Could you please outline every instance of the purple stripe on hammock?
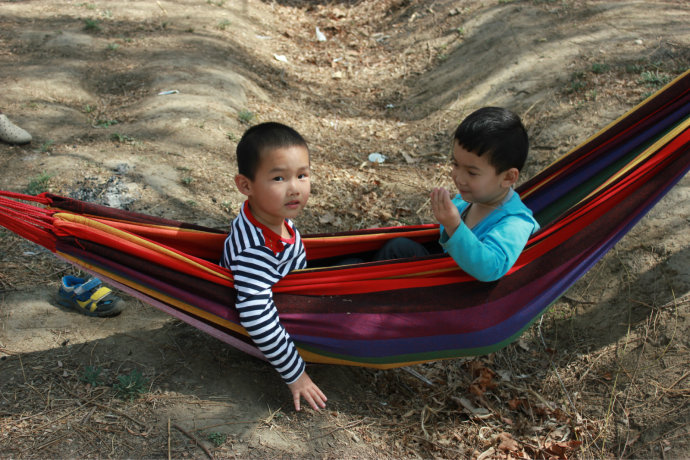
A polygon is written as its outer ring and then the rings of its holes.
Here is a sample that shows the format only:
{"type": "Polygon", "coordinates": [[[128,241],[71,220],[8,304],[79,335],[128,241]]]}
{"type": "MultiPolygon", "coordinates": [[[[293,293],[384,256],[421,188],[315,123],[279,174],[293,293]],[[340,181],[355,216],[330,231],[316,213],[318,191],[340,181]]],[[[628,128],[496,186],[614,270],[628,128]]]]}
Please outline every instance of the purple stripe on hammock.
{"type": "MultiPolygon", "coordinates": [[[[443,334],[429,324],[429,316],[437,316],[433,322],[444,325],[443,330],[452,329],[455,325],[450,325],[449,319],[466,320],[465,309],[461,312],[432,312],[415,314],[418,318],[409,320],[411,329],[419,329],[421,323],[438,333],[430,336],[397,338],[393,337],[379,340],[338,339],[299,334],[295,329],[309,329],[309,327],[289,327],[292,321],[289,314],[281,316],[281,320],[291,331],[291,335],[296,343],[308,345],[328,352],[353,356],[378,357],[488,347],[499,343],[514,335],[535,319],[555,300],[559,297],[593,265],[606,253],[605,249],[597,252],[593,257],[587,258],[573,269],[571,264],[565,264],[558,270],[552,271],[548,277],[542,277],[538,283],[526,286],[534,300],[526,304],[505,320],[497,324],[468,332],[463,332],[452,334],[443,334]],[[535,291],[540,293],[534,296],[535,291]]],[[[340,326],[359,327],[364,336],[382,336],[381,332],[390,329],[401,330],[400,322],[378,316],[368,329],[365,325],[371,322],[371,315],[351,314],[333,321],[340,326]]],[[[496,313],[490,305],[477,306],[487,316],[492,316],[496,313]]],[[[310,322],[302,315],[296,315],[294,321],[301,326],[310,322]]],[[[506,299],[503,299],[494,306],[500,308],[506,299]]]]}

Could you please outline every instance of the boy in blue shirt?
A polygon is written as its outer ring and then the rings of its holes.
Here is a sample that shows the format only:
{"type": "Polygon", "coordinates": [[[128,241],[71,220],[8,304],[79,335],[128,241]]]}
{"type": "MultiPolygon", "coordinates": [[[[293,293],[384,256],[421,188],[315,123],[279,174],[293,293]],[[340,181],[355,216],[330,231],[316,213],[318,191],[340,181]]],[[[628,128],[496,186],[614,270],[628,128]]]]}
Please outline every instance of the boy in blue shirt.
{"type": "Polygon", "coordinates": [[[288,333],[281,324],[273,299],[272,286],[294,269],[306,268],[305,249],[298,231],[290,219],[296,217],[305,206],[310,194],[310,160],[306,142],[297,131],[281,123],[269,122],[250,127],[244,134],[237,147],[237,160],[239,172],[235,178],[236,186],[247,198],[239,214],[233,221],[230,233],[225,242],[221,265],[231,270],[237,295],[235,306],[241,323],[257,347],[281,376],[291,391],[295,408],[299,411],[302,396],[315,411],[325,407],[326,397],[305,372],[305,365],[288,333]]]}
{"type": "MultiPolygon", "coordinates": [[[[528,150],[528,135],[519,117],[507,109],[495,107],[484,107],[472,113],[460,123],[454,134],[451,177],[459,193],[452,199],[448,191],[442,188],[435,188],[431,193],[431,206],[435,217],[441,225],[440,245],[464,271],[481,281],[494,281],[506,274],[516,261],[531,235],[539,229],[539,225],[513,188],[525,163],[528,150]]],[[[410,240],[401,238],[390,241],[377,256],[377,260],[425,255],[429,254],[424,247],[410,240]]]]}

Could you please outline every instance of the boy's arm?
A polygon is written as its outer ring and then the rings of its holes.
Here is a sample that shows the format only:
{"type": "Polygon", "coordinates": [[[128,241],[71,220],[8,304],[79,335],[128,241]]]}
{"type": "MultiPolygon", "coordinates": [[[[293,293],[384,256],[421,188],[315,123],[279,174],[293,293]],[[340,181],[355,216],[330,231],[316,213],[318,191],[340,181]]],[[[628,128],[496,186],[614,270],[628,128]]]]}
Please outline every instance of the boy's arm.
{"type": "Polygon", "coordinates": [[[273,301],[272,286],[282,277],[273,269],[270,258],[272,255],[261,249],[249,249],[236,257],[229,268],[232,272],[237,295],[236,308],[239,314],[240,322],[247,331],[255,344],[287,384],[294,383],[304,372],[305,365],[289,335],[280,322],[277,310],[273,301]]]}
{"type": "Polygon", "coordinates": [[[462,269],[477,279],[485,282],[497,280],[507,273],[514,264],[525,246],[534,228],[534,224],[521,216],[509,215],[499,221],[480,241],[465,224],[461,222],[450,238],[444,231],[441,236],[441,244],[448,253],[462,269]]]}
{"type": "Polygon", "coordinates": [[[292,394],[295,409],[299,412],[301,397],[305,399],[315,411],[325,407],[326,397],[323,393],[312,381],[305,371],[305,365],[289,335],[280,322],[272,296],[272,286],[281,278],[280,274],[271,269],[270,260],[261,261],[267,254],[264,250],[245,251],[229,266],[233,274],[235,288],[238,294],[236,305],[242,326],[246,329],[255,344],[287,384],[292,394]]]}

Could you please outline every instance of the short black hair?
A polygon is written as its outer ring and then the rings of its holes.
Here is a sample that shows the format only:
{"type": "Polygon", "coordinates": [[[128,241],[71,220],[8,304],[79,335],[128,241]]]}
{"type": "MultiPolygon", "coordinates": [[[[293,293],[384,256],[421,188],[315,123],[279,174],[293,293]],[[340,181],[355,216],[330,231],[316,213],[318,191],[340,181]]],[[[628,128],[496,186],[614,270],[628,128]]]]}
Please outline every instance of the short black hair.
{"type": "Polygon", "coordinates": [[[529,143],[526,130],[518,115],[507,109],[498,107],[483,107],[472,113],[462,121],[455,131],[454,139],[466,150],[480,156],[487,153],[489,162],[499,174],[511,168],[522,169],[526,160],[529,147],[529,143]]]}
{"type": "Polygon", "coordinates": [[[246,130],[237,146],[236,153],[238,169],[239,173],[253,180],[260,163],[261,155],[268,149],[282,148],[296,146],[301,146],[308,147],[305,139],[294,129],[286,125],[276,122],[265,122],[251,127],[246,130]]]}

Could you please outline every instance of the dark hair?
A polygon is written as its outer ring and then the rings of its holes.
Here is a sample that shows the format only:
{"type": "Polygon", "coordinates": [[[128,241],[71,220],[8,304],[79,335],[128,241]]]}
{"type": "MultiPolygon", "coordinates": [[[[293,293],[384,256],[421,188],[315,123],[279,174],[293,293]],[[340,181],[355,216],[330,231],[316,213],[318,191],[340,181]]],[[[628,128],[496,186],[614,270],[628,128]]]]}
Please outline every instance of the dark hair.
{"type": "Polygon", "coordinates": [[[302,146],[307,147],[307,143],[304,139],[297,131],[290,127],[277,122],[266,122],[250,127],[243,135],[237,146],[236,153],[238,169],[239,173],[253,180],[260,163],[261,155],[268,149],[297,146],[302,146]]]}
{"type": "Polygon", "coordinates": [[[480,156],[486,153],[490,164],[500,173],[512,168],[522,169],[526,160],[529,147],[529,143],[527,133],[518,115],[506,109],[498,107],[485,107],[477,110],[464,119],[455,131],[454,139],[466,150],[480,156]]]}

